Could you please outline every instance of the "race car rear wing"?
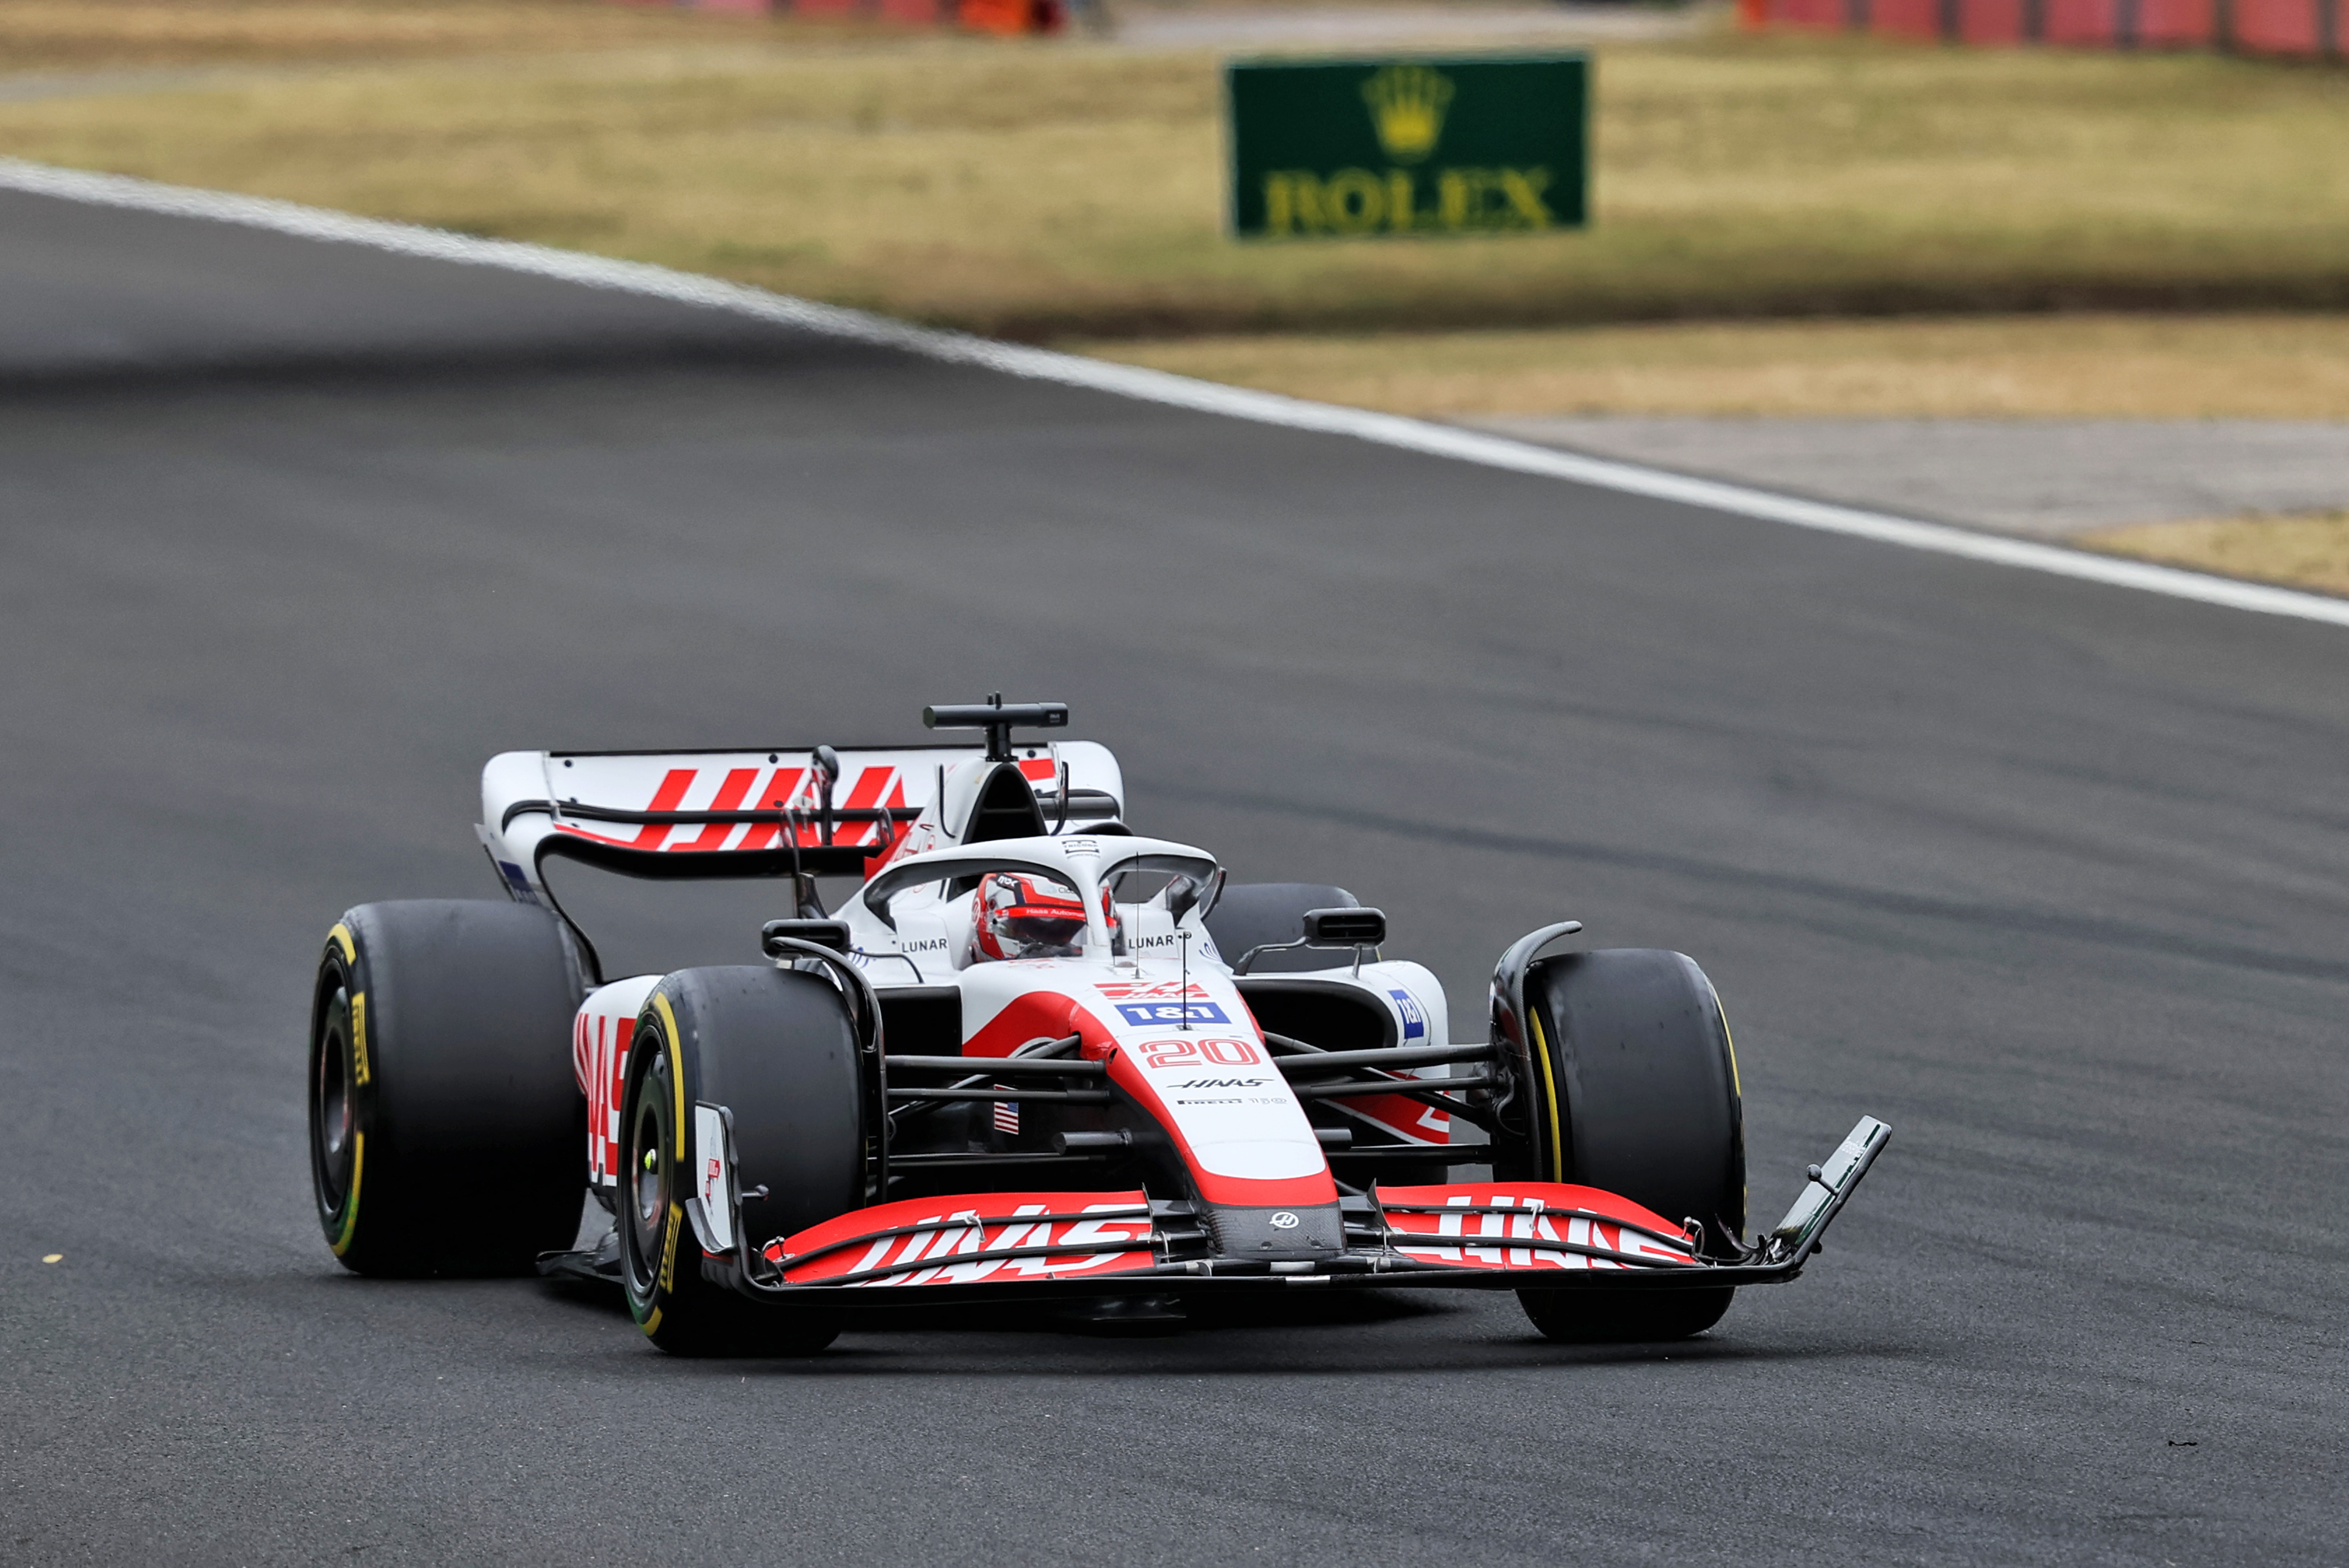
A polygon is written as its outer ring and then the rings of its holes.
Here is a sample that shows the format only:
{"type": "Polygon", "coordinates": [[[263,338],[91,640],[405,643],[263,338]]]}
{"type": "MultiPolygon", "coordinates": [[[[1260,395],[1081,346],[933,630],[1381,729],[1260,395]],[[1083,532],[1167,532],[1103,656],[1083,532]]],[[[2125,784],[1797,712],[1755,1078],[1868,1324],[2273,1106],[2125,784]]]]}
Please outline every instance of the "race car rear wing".
{"type": "MultiPolygon", "coordinates": [[[[514,898],[550,905],[540,867],[549,856],[568,858],[629,876],[667,880],[864,874],[896,845],[926,807],[939,801],[957,766],[987,756],[980,746],[947,744],[872,748],[785,748],[688,753],[511,752],[495,756],[483,769],[481,839],[514,898]]],[[[1050,827],[1119,817],[1124,805],[1122,774],[1111,752],[1094,742],[1019,744],[1012,760],[1035,789],[1050,827]]],[[[953,843],[962,825],[941,822],[942,842],[953,843]]]]}

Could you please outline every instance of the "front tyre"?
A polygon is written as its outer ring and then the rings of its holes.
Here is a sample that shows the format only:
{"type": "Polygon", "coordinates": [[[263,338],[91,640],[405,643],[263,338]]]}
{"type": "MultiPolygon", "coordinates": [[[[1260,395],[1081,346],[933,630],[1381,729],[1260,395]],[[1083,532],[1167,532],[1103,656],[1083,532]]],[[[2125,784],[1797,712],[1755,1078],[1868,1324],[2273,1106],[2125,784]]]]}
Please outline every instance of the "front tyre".
{"type": "Polygon", "coordinates": [[[540,1252],[570,1246],[577,1232],[584,1187],[585,1108],[571,1065],[570,1028],[585,986],[572,947],[554,917],[543,909],[507,903],[420,899],[354,908],[329,933],[315,982],[308,1068],[309,1146],[316,1212],[331,1251],[347,1268],[367,1275],[499,1274],[526,1272],[540,1252]]]}
{"type": "Polygon", "coordinates": [[[689,1118],[697,1102],[722,1106],[731,1114],[740,1190],[767,1195],[743,1203],[741,1245],[752,1247],[854,1209],[864,1201],[864,1149],[855,1034],[837,990],[818,976],[761,966],[682,971],[666,977],[648,1001],[633,1037],[622,1104],[618,1232],[623,1285],[632,1314],[648,1338],[667,1352],[697,1355],[804,1355],[823,1350],[839,1333],[835,1317],[799,1303],[758,1302],[704,1276],[701,1243],[688,1210],[697,1163],[689,1118]]]}
{"type": "MultiPolygon", "coordinates": [[[[1622,1196],[1675,1221],[1693,1218],[1708,1235],[1739,1236],[1745,1217],[1745,1177],[1741,1101],[1733,1046],[1717,995],[1702,971],[1685,955],[1660,950],[1601,950],[1542,961],[1530,968],[1524,984],[1547,1168],[1495,1174],[1588,1186],[1622,1196]]],[[[1521,1290],[1520,1299],[1537,1330],[1553,1340],[1575,1343],[1673,1340],[1700,1334],[1718,1322],[1732,1303],[1733,1287],[1703,1289],[1521,1290]]]]}

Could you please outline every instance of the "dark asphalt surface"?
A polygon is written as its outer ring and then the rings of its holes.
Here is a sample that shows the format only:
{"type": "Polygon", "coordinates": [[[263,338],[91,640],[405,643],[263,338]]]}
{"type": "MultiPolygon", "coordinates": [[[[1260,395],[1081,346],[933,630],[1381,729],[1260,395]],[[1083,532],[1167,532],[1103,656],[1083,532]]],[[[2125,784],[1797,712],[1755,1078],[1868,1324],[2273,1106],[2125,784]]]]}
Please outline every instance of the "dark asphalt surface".
{"type": "MultiPolygon", "coordinates": [[[[2323,1563],[2348,1556],[2344,1304],[2349,1297],[2349,637],[2340,631],[1967,563],[957,369],[528,278],[0,195],[0,1558],[22,1563],[632,1562],[2323,1563]],[[1675,945],[1707,965],[1738,1032],[1758,1211],[1769,1217],[1861,1111],[1895,1123],[1894,1145],[1805,1280],[1744,1297],[1713,1334],[1661,1349],[1550,1346],[1499,1296],[1108,1342],[986,1320],[850,1334],[816,1363],[667,1361],[613,1308],[529,1282],[377,1283],[341,1275],[309,1215],[301,1088],[306,980],[326,925],[359,900],[497,893],[471,836],[480,763],[500,748],[919,739],[918,707],[995,689],[1074,704],[1077,731],[1118,749],[1146,828],[1214,847],[1244,877],[1340,881],[1392,913],[1396,942],[1443,974],[1468,1033],[1495,955],[1537,923],[1578,916],[1602,945],[1675,945]]],[[[675,941],[684,915],[658,906],[641,943],[675,941]]]]}

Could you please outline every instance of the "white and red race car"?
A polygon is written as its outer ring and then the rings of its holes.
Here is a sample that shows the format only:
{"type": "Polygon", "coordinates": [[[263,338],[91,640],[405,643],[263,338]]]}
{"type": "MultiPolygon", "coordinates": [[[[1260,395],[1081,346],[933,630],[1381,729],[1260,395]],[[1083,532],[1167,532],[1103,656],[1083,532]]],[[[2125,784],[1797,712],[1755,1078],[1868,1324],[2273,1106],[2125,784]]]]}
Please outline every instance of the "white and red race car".
{"type": "Polygon", "coordinates": [[[645,1334],[672,1352],[805,1354],[830,1343],[848,1309],[957,1298],[1039,1298],[1163,1322],[1199,1292],[1446,1286],[1516,1290],[1541,1332],[1567,1340],[1681,1338],[1714,1324],[1739,1287],[1793,1279],[1890,1135],[1863,1117],[1775,1230],[1748,1241],[1740,1093],[1730,1035],[1710,981],[1680,953],[1626,949],[1540,955],[1579,924],[1547,926],[1511,946],[1495,971],[1486,1039],[1455,1043],[1444,991],[1425,967],[1382,957],[1386,919],[1331,886],[1229,885],[1210,854],[1129,829],[1117,762],[1098,743],[1016,741],[1016,732],[1065,727],[1066,707],[994,701],[925,712],[932,728],[983,730],[982,745],[672,753],[505,753],[484,769],[481,838],[511,898],[365,904],[333,927],[318,970],[310,1049],[310,1128],[316,1209],[335,1256],[360,1273],[541,1272],[618,1283],[645,1334]],[[554,899],[543,867],[558,856],[640,877],[773,877],[793,912],[760,933],[765,963],[605,979],[592,944],[554,899]],[[577,1251],[582,1180],[615,1220],[600,1246],[577,1251]],[[856,879],[836,913],[823,907],[822,881],[856,879]]]}

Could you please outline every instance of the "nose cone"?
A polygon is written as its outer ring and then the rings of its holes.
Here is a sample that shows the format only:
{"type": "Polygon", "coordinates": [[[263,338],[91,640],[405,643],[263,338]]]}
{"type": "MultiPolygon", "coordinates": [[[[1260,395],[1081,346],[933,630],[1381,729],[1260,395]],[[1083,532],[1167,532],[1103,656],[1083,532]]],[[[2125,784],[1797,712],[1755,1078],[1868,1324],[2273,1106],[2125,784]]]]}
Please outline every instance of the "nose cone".
{"type": "Polygon", "coordinates": [[[1317,1261],[1331,1257],[1344,1251],[1344,1226],[1338,1206],[1334,1203],[1285,1208],[1205,1205],[1203,1217],[1219,1256],[1239,1261],[1275,1262],[1317,1261]]]}

